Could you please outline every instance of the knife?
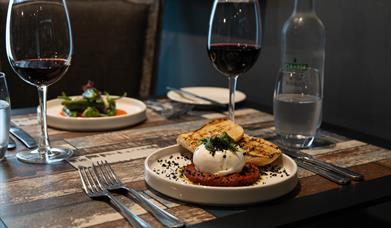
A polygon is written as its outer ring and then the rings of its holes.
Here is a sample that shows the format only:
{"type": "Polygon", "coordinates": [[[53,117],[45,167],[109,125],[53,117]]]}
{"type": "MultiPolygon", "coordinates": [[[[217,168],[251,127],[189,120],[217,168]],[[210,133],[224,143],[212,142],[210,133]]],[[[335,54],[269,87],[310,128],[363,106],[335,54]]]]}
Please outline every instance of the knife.
{"type": "Polygon", "coordinates": [[[15,137],[23,143],[27,148],[32,149],[37,147],[37,144],[34,138],[33,138],[26,132],[22,129],[18,127],[14,126],[11,126],[9,132],[15,137]]]}
{"type": "Polygon", "coordinates": [[[16,147],[16,143],[10,136],[9,139],[9,140],[7,149],[11,150],[9,149],[15,149],[16,147]]]}
{"type": "Polygon", "coordinates": [[[213,105],[226,108],[226,104],[221,103],[206,97],[201,96],[184,90],[171,87],[167,86],[166,89],[172,91],[179,93],[179,94],[191,96],[205,101],[209,102],[213,105]]]}
{"type": "Polygon", "coordinates": [[[316,166],[313,164],[301,159],[295,158],[293,159],[296,161],[297,165],[305,169],[317,174],[330,180],[337,183],[342,185],[349,184],[351,180],[351,179],[347,177],[331,171],[323,169],[320,167],[316,166]]]}
{"type": "Polygon", "coordinates": [[[291,157],[306,161],[307,162],[311,163],[324,169],[329,170],[347,177],[351,178],[352,180],[359,181],[363,180],[363,175],[359,173],[350,170],[346,168],[340,167],[320,160],[316,159],[312,156],[308,154],[298,151],[287,149],[283,149],[283,152],[291,157]]]}

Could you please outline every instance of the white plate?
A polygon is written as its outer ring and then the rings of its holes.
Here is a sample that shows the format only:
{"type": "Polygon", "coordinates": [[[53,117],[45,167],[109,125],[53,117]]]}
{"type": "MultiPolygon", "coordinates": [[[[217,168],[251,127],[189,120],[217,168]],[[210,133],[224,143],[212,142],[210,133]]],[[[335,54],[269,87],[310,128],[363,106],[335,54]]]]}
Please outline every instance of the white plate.
{"type": "MultiPolygon", "coordinates": [[[[136,99],[124,97],[116,101],[116,107],[125,111],[127,114],[123,115],[107,117],[93,117],[89,118],[77,117],[67,117],[60,114],[62,110],[61,99],[54,99],[47,102],[47,122],[48,126],[60,129],[68,130],[81,131],[93,131],[110,130],[122,128],[133,125],[142,121],[146,119],[146,105],[142,102],[136,99]]],[[[71,98],[77,97],[76,95],[71,98]]]]}
{"type": "Polygon", "coordinates": [[[209,205],[236,205],[247,204],[265,201],[273,199],[283,195],[294,189],[297,184],[297,165],[292,159],[285,155],[273,163],[273,165],[285,169],[289,176],[283,173],[275,176],[270,176],[270,172],[255,184],[250,186],[234,187],[212,187],[193,184],[180,177],[176,171],[176,167],[182,167],[191,161],[183,158],[186,156],[191,158],[191,153],[179,145],[174,145],[159,150],[147,157],[145,161],[145,168],[144,172],[145,180],[150,187],[161,193],[176,199],[188,202],[209,205]],[[174,161],[178,164],[172,165],[168,168],[162,165],[167,164],[167,160],[174,161]]]}
{"type": "MultiPolygon", "coordinates": [[[[200,96],[206,97],[217,102],[224,104],[228,104],[229,100],[229,90],[225,88],[215,87],[185,87],[180,89],[196,94],[200,96]]],[[[167,97],[172,100],[183,103],[199,105],[211,105],[211,103],[207,101],[190,96],[186,95],[182,95],[178,93],[173,91],[169,91],[167,94],[167,97]]],[[[242,92],[237,90],[235,94],[235,102],[237,103],[242,101],[246,99],[246,95],[242,92]]]]}

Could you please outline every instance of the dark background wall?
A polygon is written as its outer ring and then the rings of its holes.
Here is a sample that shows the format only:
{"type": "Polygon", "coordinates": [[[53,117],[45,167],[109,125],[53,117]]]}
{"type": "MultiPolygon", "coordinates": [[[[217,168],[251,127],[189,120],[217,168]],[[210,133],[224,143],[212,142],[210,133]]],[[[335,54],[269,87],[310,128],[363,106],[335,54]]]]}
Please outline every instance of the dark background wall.
{"type": "MultiPolygon", "coordinates": [[[[391,1],[387,0],[317,0],[316,5],[317,13],[326,26],[326,56],[323,118],[325,122],[333,124],[380,137],[391,141],[391,1]]],[[[215,70],[208,59],[206,51],[206,40],[210,10],[213,0],[165,0],[162,37],[156,94],[165,95],[165,85],[178,86],[198,86],[202,85],[227,86],[227,80],[215,70]]],[[[281,27],[292,11],[294,0],[261,0],[265,6],[263,42],[261,54],[255,66],[247,73],[239,77],[238,88],[246,93],[249,101],[271,107],[275,79],[280,59],[280,35],[281,27]]]]}

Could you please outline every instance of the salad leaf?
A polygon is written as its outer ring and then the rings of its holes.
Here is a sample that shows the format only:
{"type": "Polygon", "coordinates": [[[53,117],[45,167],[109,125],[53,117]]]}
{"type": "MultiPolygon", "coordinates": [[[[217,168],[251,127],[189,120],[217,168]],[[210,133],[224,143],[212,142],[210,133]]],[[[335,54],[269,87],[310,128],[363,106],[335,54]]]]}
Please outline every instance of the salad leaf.
{"type": "Polygon", "coordinates": [[[99,99],[100,95],[99,91],[95,88],[90,88],[86,90],[82,93],[83,98],[94,100],[99,99]]]}
{"type": "Polygon", "coordinates": [[[65,91],[57,98],[62,99],[63,111],[64,114],[71,117],[75,117],[79,116],[84,117],[91,117],[112,116],[116,116],[116,100],[117,100],[127,95],[125,92],[121,97],[112,98],[108,92],[101,93],[98,89],[94,87],[94,83],[88,80],[88,83],[83,86],[83,91],[81,98],[75,98],[73,99],[66,95],[65,91]]]}
{"type": "Polygon", "coordinates": [[[225,132],[221,135],[208,138],[205,138],[200,141],[205,145],[205,147],[208,151],[213,152],[225,150],[230,150],[234,152],[235,152],[238,150],[237,146],[232,138],[225,132]]]}
{"type": "Polygon", "coordinates": [[[97,109],[94,107],[87,107],[83,112],[81,115],[83,117],[100,117],[101,115],[101,114],[98,109],[97,109]]]}

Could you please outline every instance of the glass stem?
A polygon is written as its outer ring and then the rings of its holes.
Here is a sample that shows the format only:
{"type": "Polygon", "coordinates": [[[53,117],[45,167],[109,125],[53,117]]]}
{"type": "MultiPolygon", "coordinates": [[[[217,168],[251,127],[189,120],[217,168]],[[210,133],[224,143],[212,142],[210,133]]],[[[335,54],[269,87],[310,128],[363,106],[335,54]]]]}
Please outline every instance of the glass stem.
{"type": "Polygon", "coordinates": [[[48,136],[47,127],[46,112],[47,88],[47,86],[40,86],[39,88],[38,86],[39,104],[39,108],[40,106],[38,117],[39,122],[41,130],[41,136],[39,142],[39,146],[38,150],[41,156],[44,157],[47,152],[50,152],[50,144],[48,136]]]}
{"type": "Polygon", "coordinates": [[[235,108],[235,97],[236,87],[238,75],[235,76],[229,77],[228,76],[229,80],[229,105],[228,109],[229,113],[229,119],[234,122],[235,122],[235,114],[234,116],[235,108]]]}

